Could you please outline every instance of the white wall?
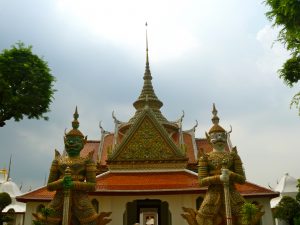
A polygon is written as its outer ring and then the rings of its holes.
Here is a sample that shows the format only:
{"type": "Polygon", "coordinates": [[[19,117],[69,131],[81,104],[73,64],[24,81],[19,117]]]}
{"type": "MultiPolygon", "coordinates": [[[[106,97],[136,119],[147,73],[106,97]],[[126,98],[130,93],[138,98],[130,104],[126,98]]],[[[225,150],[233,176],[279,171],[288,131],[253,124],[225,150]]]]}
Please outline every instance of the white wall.
{"type": "Polygon", "coordinates": [[[196,208],[196,198],[200,196],[195,194],[191,195],[183,194],[176,195],[161,195],[139,196],[91,196],[91,198],[96,198],[99,202],[99,211],[102,212],[102,211],[109,212],[113,212],[111,216],[112,221],[111,221],[110,225],[123,225],[123,215],[126,209],[126,204],[135,200],[155,199],[159,199],[162,201],[166,201],[169,205],[169,209],[172,215],[172,225],[180,225],[187,224],[181,215],[183,213],[182,206],[190,208],[196,208]]]}
{"type": "Polygon", "coordinates": [[[42,204],[46,206],[49,203],[43,202],[28,202],[30,203],[26,203],[26,209],[24,225],[32,225],[32,222],[34,218],[32,214],[33,213],[35,213],[37,208],[40,204],[42,204]]]}
{"type": "MultiPolygon", "coordinates": [[[[166,201],[169,205],[169,209],[172,215],[172,225],[188,225],[186,221],[182,218],[181,214],[183,213],[182,209],[183,205],[184,207],[196,209],[196,199],[200,196],[197,194],[179,194],[175,195],[160,195],[138,196],[90,196],[90,199],[96,199],[99,203],[99,212],[113,212],[111,216],[112,220],[109,225],[123,225],[123,215],[126,209],[126,204],[135,200],[155,199],[159,199],[162,201],[166,201]]],[[[270,206],[270,199],[264,198],[252,198],[246,200],[250,202],[255,201],[263,205],[265,213],[262,219],[262,225],[274,225],[274,222],[270,206]]],[[[48,205],[44,202],[32,202],[27,204],[26,208],[25,221],[24,225],[32,225],[33,218],[32,213],[36,212],[37,206],[41,204],[48,205]]]]}

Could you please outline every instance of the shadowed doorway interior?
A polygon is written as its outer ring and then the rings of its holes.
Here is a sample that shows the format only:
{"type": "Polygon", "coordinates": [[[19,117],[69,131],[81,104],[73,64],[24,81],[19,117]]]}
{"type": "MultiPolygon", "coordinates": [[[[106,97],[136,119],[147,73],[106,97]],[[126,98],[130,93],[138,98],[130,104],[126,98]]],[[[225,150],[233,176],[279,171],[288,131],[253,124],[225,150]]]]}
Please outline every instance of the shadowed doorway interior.
{"type": "Polygon", "coordinates": [[[171,225],[171,214],[169,210],[169,206],[167,202],[162,202],[161,200],[155,199],[147,199],[143,200],[135,200],[126,204],[126,211],[124,212],[123,219],[123,224],[126,225],[135,225],[133,224],[138,223],[141,225],[171,225]]]}

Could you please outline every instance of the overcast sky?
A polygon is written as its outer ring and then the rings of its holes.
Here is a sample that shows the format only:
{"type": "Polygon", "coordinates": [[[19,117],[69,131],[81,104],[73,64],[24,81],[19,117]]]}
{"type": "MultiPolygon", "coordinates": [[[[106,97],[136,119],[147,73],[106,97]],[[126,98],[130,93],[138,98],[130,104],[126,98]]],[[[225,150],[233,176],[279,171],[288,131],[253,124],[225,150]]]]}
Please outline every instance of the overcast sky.
{"type": "Polygon", "coordinates": [[[264,186],[275,186],[277,180],[287,172],[296,178],[300,178],[299,160],[300,156],[300,118],[297,114],[297,110],[289,108],[291,98],[298,90],[299,86],[292,89],[286,87],[276,72],[289,55],[279,43],[273,44],[279,30],[272,28],[264,15],[267,9],[261,0],[191,0],[153,1],[135,0],[120,1],[86,0],[0,0],[0,49],[8,48],[19,40],[33,47],[33,52],[44,58],[48,63],[56,80],[55,87],[56,91],[48,121],[36,120],[8,121],[6,126],[0,129],[0,167],[7,167],[11,153],[13,158],[11,176],[18,185],[23,184],[23,191],[43,185],[56,149],[63,151],[63,135],[65,128],[71,129],[72,115],[77,104],[81,131],[92,140],[100,139],[99,120],[106,130],[113,131],[113,121],[111,115],[113,109],[118,120],[127,121],[134,113],[133,103],[139,95],[142,87],[145,62],[145,21],[148,25],[150,66],[153,78],[153,86],[158,97],[164,104],[161,112],[170,120],[177,120],[185,110],[184,129],[190,129],[198,119],[197,137],[204,137],[204,133],[211,127],[211,115],[212,103],[216,103],[220,119],[220,123],[226,130],[233,126],[232,141],[236,146],[243,161],[248,181],[264,186]]]}

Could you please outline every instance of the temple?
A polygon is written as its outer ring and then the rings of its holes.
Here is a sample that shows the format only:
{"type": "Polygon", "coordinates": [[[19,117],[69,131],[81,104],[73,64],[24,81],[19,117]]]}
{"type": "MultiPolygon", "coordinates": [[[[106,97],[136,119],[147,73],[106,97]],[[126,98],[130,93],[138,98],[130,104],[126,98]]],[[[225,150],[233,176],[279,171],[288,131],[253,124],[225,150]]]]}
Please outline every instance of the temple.
{"type": "Polygon", "coordinates": [[[24,220],[26,208],[25,204],[16,200],[17,197],[23,194],[18,186],[15,184],[10,176],[10,170],[11,158],[8,171],[6,168],[0,169],[0,193],[4,192],[8,193],[11,199],[11,204],[7,205],[0,213],[4,216],[10,218],[9,222],[4,222],[4,224],[7,223],[14,225],[22,225],[24,224],[24,220]]]}
{"type": "MultiPolygon", "coordinates": [[[[96,211],[112,212],[110,225],[131,225],[135,224],[176,225],[188,224],[182,216],[182,207],[198,209],[206,192],[207,187],[200,187],[198,179],[198,159],[201,153],[208,153],[212,151],[212,147],[206,138],[195,138],[196,124],[188,130],[183,130],[183,122],[184,114],[174,121],[167,119],[160,110],[163,105],[155,93],[152,83],[152,77],[150,69],[148,51],[148,41],[146,41],[146,63],[141,92],[137,99],[133,103],[135,114],[126,122],[118,120],[113,112],[113,118],[115,126],[114,131],[106,131],[101,125],[101,140],[88,140],[81,152],[81,156],[84,157],[93,152],[93,158],[97,163],[96,190],[89,192],[89,196],[96,211]]],[[[273,220],[270,207],[270,199],[279,196],[276,192],[249,182],[242,184],[236,184],[236,190],[248,201],[263,205],[264,214],[259,224],[264,225],[273,225],[273,220]]],[[[47,191],[45,186],[18,197],[18,200],[27,203],[27,208],[24,225],[31,225],[33,220],[32,213],[36,212],[53,199],[54,193],[47,191]]]]}

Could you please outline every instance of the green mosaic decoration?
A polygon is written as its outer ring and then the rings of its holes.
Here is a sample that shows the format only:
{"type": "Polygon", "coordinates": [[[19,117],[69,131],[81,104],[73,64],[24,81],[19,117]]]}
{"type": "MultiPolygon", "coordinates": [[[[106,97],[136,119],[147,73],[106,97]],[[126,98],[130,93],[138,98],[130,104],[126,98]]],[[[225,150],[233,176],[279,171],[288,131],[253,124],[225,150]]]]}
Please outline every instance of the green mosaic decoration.
{"type": "Polygon", "coordinates": [[[134,159],[149,160],[155,160],[168,159],[173,158],[174,154],[170,146],[168,145],[152,122],[151,122],[149,118],[145,118],[145,119],[142,123],[137,131],[133,135],[129,143],[124,147],[121,155],[119,155],[118,160],[130,160],[134,159]]]}
{"type": "Polygon", "coordinates": [[[107,162],[110,169],[133,169],[142,168],[146,169],[165,168],[186,168],[187,160],[188,160],[182,150],[174,142],[170,137],[168,133],[161,123],[157,119],[151,108],[145,107],[143,111],[139,116],[135,122],[130,128],[122,140],[112,151],[112,153],[109,157],[107,162]]]}

